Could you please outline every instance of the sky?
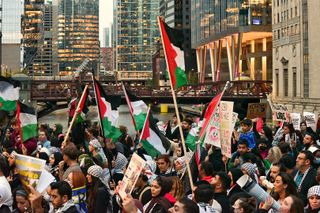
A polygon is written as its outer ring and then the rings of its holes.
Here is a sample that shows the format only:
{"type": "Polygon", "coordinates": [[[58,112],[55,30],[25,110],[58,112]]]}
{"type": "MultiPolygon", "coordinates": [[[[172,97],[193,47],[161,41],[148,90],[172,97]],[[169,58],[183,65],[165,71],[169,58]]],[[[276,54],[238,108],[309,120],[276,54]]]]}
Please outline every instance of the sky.
{"type": "Polygon", "coordinates": [[[100,0],[99,3],[99,17],[100,15],[99,24],[99,38],[102,45],[104,43],[103,32],[103,28],[110,27],[112,22],[113,16],[113,0],[100,0]]]}

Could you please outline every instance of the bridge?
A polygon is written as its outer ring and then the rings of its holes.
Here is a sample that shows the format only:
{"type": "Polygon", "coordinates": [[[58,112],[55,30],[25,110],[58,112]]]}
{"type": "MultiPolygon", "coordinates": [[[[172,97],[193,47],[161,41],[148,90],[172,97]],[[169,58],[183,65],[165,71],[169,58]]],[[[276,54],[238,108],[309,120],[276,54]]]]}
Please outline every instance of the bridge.
{"type": "MultiPolygon", "coordinates": [[[[30,96],[32,101],[43,102],[55,102],[68,101],[70,99],[77,89],[77,81],[55,80],[56,81],[43,80],[32,80],[31,85],[31,94],[30,96]]],[[[187,85],[181,88],[176,91],[177,99],[178,103],[183,104],[193,104],[209,102],[215,95],[222,91],[225,85],[226,81],[219,81],[217,82],[211,82],[194,85],[187,85]]],[[[265,99],[267,94],[271,93],[271,89],[272,81],[230,81],[230,87],[224,92],[224,99],[265,99]]],[[[168,103],[172,103],[172,95],[170,86],[151,87],[152,86],[126,86],[126,88],[146,102],[151,103],[155,102],[168,103]]],[[[125,102],[121,84],[103,84],[102,85],[106,93],[112,95],[122,95],[123,99],[123,102],[125,102]]],[[[83,81],[82,84],[89,84],[90,92],[93,96],[92,82],[88,81],[83,81]]]]}

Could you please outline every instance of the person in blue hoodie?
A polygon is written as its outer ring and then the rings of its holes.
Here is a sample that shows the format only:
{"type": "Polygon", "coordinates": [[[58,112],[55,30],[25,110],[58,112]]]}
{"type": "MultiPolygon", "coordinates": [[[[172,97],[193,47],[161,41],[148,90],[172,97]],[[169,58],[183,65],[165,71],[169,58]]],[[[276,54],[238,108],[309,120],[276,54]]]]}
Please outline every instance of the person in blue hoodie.
{"type": "Polygon", "coordinates": [[[251,150],[255,148],[256,146],[256,139],[253,131],[252,130],[252,120],[250,119],[246,119],[242,120],[240,125],[241,127],[242,132],[241,133],[239,139],[246,139],[248,143],[249,147],[251,150]]]}

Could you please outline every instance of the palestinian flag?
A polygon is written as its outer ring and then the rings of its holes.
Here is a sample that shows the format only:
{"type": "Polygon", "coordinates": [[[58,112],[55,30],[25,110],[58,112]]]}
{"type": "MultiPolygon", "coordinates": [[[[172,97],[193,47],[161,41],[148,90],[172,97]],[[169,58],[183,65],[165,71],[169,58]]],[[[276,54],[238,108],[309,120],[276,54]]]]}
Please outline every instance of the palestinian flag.
{"type": "Polygon", "coordinates": [[[88,98],[88,89],[87,89],[83,91],[84,95],[83,93],[83,98],[79,104],[79,108],[77,116],[75,123],[78,124],[76,123],[81,123],[85,121],[87,112],[88,112],[87,102],[88,98]]]}
{"type": "Polygon", "coordinates": [[[102,87],[98,81],[94,79],[94,86],[97,103],[102,128],[104,137],[114,139],[112,140],[117,140],[121,135],[122,134],[119,129],[118,125],[119,113],[117,109],[120,106],[121,102],[121,96],[117,95],[118,96],[107,96],[104,91],[102,87]]]}
{"type": "Polygon", "coordinates": [[[7,78],[0,76],[0,110],[7,111],[7,112],[14,111],[17,109],[17,101],[19,98],[20,84],[21,83],[10,78],[7,78]]]}
{"type": "Polygon", "coordinates": [[[126,101],[128,105],[131,117],[136,130],[141,130],[145,121],[147,115],[148,107],[144,102],[127,90],[123,84],[122,83],[123,90],[125,95],[126,101]]]}
{"type": "Polygon", "coordinates": [[[223,92],[222,92],[218,94],[218,95],[214,97],[208,106],[204,115],[203,125],[200,132],[200,140],[202,140],[204,135],[206,135],[203,133],[205,133],[208,126],[209,122],[211,119],[214,113],[215,109],[218,105],[220,101],[222,96],[223,96],[223,92]]]}
{"type": "Polygon", "coordinates": [[[174,89],[178,88],[187,84],[187,80],[185,72],[185,57],[183,49],[183,40],[184,42],[182,30],[179,30],[171,28],[164,22],[159,18],[158,17],[161,31],[162,40],[168,67],[169,72],[172,85],[174,89]]]}
{"type": "Polygon", "coordinates": [[[29,139],[37,136],[37,118],[35,109],[24,104],[20,102],[19,102],[17,106],[17,114],[18,126],[20,134],[20,138],[21,137],[23,142],[27,141],[29,139]]]}
{"type": "Polygon", "coordinates": [[[147,153],[149,155],[152,157],[157,157],[162,154],[166,154],[168,149],[170,148],[170,141],[161,133],[156,124],[155,120],[154,120],[152,115],[149,109],[141,134],[141,142],[144,149],[147,153]]]}
{"type": "Polygon", "coordinates": [[[199,127],[195,127],[191,129],[187,136],[186,141],[186,146],[192,151],[194,151],[196,147],[196,143],[198,135],[199,129],[199,127]]]}

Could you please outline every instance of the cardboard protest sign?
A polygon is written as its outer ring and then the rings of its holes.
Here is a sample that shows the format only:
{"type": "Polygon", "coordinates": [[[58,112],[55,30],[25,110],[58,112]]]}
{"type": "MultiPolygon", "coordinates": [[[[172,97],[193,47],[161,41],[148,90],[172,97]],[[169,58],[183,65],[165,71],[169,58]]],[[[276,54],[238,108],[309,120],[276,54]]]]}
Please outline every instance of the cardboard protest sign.
{"type": "Polygon", "coordinates": [[[267,104],[265,103],[250,103],[248,104],[247,113],[247,118],[249,119],[253,119],[258,117],[263,118],[267,117],[266,116],[267,104]]]}
{"type": "Polygon", "coordinates": [[[290,113],[291,123],[292,123],[295,130],[299,130],[300,132],[301,128],[300,130],[301,117],[300,113],[290,113]]]}
{"type": "Polygon", "coordinates": [[[236,119],[233,114],[233,110],[234,102],[222,101],[221,101],[220,105],[220,109],[219,113],[220,117],[220,132],[221,150],[222,154],[229,158],[231,158],[231,138],[234,126],[233,121],[235,125],[236,119]]]}
{"type": "Polygon", "coordinates": [[[272,104],[272,105],[271,109],[272,107],[273,120],[275,121],[288,122],[289,120],[289,115],[290,117],[287,106],[282,104],[272,104]]]}
{"type": "Polygon", "coordinates": [[[125,198],[126,194],[131,194],[139,177],[142,170],[145,166],[146,162],[138,155],[135,153],[134,153],[128,166],[125,174],[122,181],[122,184],[120,185],[119,194],[122,199],[125,198]]]}
{"type": "Polygon", "coordinates": [[[20,179],[23,185],[26,186],[30,185],[36,189],[39,183],[39,181],[41,174],[45,167],[45,160],[40,159],[24,155],[22,155],[15,153],[15,159],[16,157],[15,164],[19,174],[20,179]]]}
{"type": "Polygon", "coordinates": [[[220,148],[221,147],[220,138],[220,118],[219,111],[219,107],[218,105],[215,109],[214,113],[211,120],[210,121],[207,128],[204,143],[213,145],[220,148]]]}
{"type": "Polygon", "coordinates": [[[307,112],[303,112],[303,115],[304,119],[306,122],[307,127],[313,128],[311,129],[314,131],[316,131],[317,122],[317,118],[315,113],[307,112]]]}

